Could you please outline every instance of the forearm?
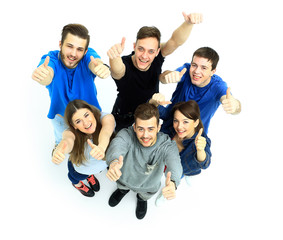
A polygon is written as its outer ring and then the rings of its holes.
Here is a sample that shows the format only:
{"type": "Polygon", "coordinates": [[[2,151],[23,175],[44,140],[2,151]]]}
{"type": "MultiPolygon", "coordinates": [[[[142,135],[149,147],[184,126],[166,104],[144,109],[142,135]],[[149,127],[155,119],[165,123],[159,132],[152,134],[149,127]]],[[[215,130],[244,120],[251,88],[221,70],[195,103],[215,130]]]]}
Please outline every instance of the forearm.
{"type": "Polygon", "coordinates": [[[171,38],[174,42],[176,46],[177,47],[178,47],[185,43],[185,42],[188,38],[190,34],[194,24],[189,23],[186,21],[174,31],[171,38]]]}
{"type": "Polygon", "coordinates": [[[102,148],[105,152],[109,144],[110,140],[111,137],[114,131],[115,127],[115,122],[114,118],[112,114],[107,114],[109,115],[104,116],[102,120],[102,126],[98,139],[98,146],[102,148]]]}
{"type": "Polygon", "coordinates": [[[121,57],[118,57],[114,59],[109,59],[110,68],[111,72],[111,76],[115,79],[120,79],[124,76],[125,72],[125,66],[123,62],[121,57]]]}

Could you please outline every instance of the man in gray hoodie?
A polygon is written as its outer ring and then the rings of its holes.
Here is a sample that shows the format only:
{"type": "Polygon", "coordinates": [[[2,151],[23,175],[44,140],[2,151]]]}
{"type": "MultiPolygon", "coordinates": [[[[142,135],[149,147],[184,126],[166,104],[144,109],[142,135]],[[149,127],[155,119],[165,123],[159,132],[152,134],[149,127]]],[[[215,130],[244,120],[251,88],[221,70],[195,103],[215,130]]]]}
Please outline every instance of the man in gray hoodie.
{"type": "Polygon", "coordinates": [[[108,204],[112,207],[116,206],[127,193],[131,190],[137,193],[137,202],[136,215],[138,219],[142,219],[146,215],[147,209],[147,200],[151,198],[160,188],[162,175],[166,165],[166,181],[165,186],[162,190],[163,196],[167,199],[171,199],[175,198],[175,191],[180,182],[182,174],[182,168],[178,150],[176,143],[169,138],[169,136],[160,132],[159,117],[158,109],[152,104],[146,103],[138,106],[134,114],[135,122],[132,127],[122,129],[112,141],[108,149],[106,156],[106,161],[109,166],[107,177],[111,180],[117,182],[117,190],[111,196],[108,204]]]}

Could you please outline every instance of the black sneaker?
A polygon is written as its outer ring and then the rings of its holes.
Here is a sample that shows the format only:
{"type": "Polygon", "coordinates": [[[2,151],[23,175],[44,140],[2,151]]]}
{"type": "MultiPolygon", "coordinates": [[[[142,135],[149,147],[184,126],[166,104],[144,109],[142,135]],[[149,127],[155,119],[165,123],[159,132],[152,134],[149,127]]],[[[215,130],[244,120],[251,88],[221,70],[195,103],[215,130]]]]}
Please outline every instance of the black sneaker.
{"type": "Polygon", "coordinates": [[[73,183],[73,186],[81,192],[81,194],[82,194],[87,197],[93,197],[95,194],[93,190],[87,186],[81,181],[79,182],[82,184],[81,187],[76,187],[73,183]]]}
{"type": "Polygon", "coordinates": [[[94,175],[90,175],[87,179],[87,180],[93,191],[98,192],[100,189],[100,185],[98,180],[94,175]]]}
{"type": "Polygon", "coordinates": [[[146,214],[147,210],[147,201],[142,200],[137,193],[137,202],[136,213],[136,217],[139,219],[143,219],[146,214]]]}
{"type": "Polygon", "coordinates": [[[119,203],[122,199],[129,191],[130,190],[124,190],[118,189],[110,196],[109,201],[109,205],[112,207],[114,207],[119,204],[119,203]]]}

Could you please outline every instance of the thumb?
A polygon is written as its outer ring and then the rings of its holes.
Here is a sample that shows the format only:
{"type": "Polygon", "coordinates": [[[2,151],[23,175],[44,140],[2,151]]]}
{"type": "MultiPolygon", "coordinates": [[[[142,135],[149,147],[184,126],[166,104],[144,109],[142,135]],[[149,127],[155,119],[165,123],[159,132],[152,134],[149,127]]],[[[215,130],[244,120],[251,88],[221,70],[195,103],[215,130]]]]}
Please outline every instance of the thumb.
{"type": "Polygon", "coordinates": [[[231,90],[229,86],[226,92],[226,99],[230,99],[231,97],[231,90]]]}
{"type": "Polygon", "coordinates": [[[123,37],[121,42],[121,46],[122,50],[124,50],[125,42],[126,38],[124,37],[123,37]]]}
{"type": "Polygon", "coordinates": [[[43,65],[46,69],[48,66],[48,65],[50,58],[48,55],[45,59],[44,63],[43,64],[43,65]]]}
{"type": "Polygon", "coordinates": [[[123,156],[121,154],[119,157],[118,164],[122,165],[121,166],[122,168],[123,164],[123,156]]]}
{"type": "Polygon", "coordinates": [[[203,128],[201,128],[198,133],[195,139],[196,142],[200,136],[201,136],[203,132],[203,128]]]}
{"type": "Polygon", "coordinates": [[[67,143],[64,141],[62,146],[60,150],[61,153],[62,151],[63,155],[67,147],[67,143]]]}
{"type": "Polygon", "coordinates": [[[165,183],[166,186],[169,186],[171,179],[171,174],[170,170],[167,174],[166,180],[165,183]]]}
{"type": "Polygon", "coordinates": [[[92,56],[90,56],[91,62],[94,63],[95,66],[98,66],[98,64],[94,57],[92,56]]]}
{"type": "Polygon", "coordinates": [[[90,139],[87,139],[87,142],[91,148],[95,148],[93,147],[95,146],[90,139]]]}
{"type": "Polygon", "coordinates": [[[181,79],[183,75],[184,75],[187,70],[187,68],[186,68],[182,69],[182,71],[180,73],[180,79],[181,79]]]}

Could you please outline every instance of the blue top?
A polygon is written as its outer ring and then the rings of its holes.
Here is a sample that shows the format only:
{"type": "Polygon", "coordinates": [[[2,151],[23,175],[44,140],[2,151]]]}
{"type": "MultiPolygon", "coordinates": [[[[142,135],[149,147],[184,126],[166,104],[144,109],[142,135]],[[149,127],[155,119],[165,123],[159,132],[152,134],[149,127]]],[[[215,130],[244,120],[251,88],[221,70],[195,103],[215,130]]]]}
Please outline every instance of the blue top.
{"type": "Polygon", "coordinates": [[[198,87],[192,84],[190,76],[189,71],[191,65],[189,63],[185,63],[185,64],[177,69],[175,70],[181,72],[183,68],[187,68],[187,70],[180,81],[177,85],[176,89],[173,94],[171,100],[172,104],[168,105],[166,108],[162,106],[158,107],[160,113],[160,117],[163,121],[161,131],[168,133],[168,128],[174,123],[172,122],[173,118],[170,113],[173,106],[177,103],[182,101],[195,100],[198,104],[200,109],[201,119],[203,123],[204,127],[204,132],[208,133],[208,129],[211,119],[215,113],[221,103],[220,98],[224,95],[226,95],[227,88],[227,84],[218,76],[214,74],[211,78],[210,82],[207,86],[203,87],[198,87]]]}
{"type": "Polygon", "coordinates": [[[93,49],[89,48],[88,47],[88,51],[78,64],[74,69],[69,69],[62,63],[59,50],[51,51],[46,55],[43,56],[39,64],[40,65],[44,63],[46,57],[49,56],[50,60],[48,66],[52,68],[54,72],[54,76],[52,81],[47,87],[51,101],[48,118],[53,119],[57,113],[64,116],[64,112],[66,107],[69,102],[76,99],[80,99],[85,101],[101,110],[97,97],[97,90],[94,81],[95,76],[88,67],[91,60],[89,56],[93,56],[95,58],[101,58],[93,49]]]}

